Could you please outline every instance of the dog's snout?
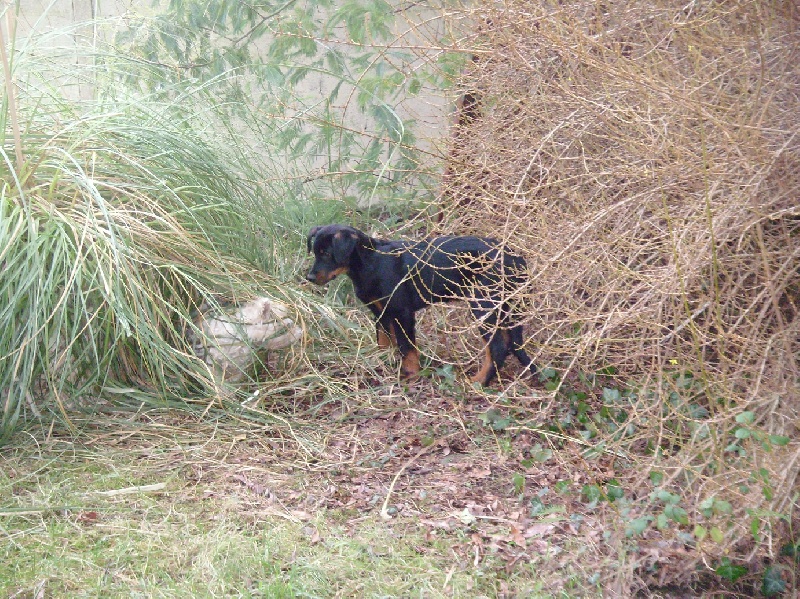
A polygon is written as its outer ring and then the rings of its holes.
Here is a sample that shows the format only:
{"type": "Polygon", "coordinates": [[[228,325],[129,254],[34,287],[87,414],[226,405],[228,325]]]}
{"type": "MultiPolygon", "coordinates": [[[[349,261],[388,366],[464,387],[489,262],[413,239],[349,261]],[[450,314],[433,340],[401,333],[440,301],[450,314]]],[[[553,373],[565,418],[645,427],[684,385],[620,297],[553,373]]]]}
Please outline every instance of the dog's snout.
{"type": "Polygon", "coordinates": [[[307,280],[312,282],[316,282],[317,278],[315,273],[312,271],[311,271],[307,273],[306,278],[307,280]]]}

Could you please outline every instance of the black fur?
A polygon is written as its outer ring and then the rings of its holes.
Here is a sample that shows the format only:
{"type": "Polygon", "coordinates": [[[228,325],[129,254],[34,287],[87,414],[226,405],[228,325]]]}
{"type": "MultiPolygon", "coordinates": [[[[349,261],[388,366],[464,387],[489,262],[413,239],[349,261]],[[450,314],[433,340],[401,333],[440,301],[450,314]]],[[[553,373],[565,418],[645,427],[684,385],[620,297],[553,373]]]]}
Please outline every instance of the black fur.
{"type": "Polygon", "coordinates": [[[486,385],[494,378],[510,352],[533,374],[537,369],[523,348],[522,329],[508,296],[526,281],[527,270],[524,258],[511,253],[494,239],[474,237],[439,237],[419,242],[378,240],[350,226],[328,225],[312,228],[307,239],[307,250],[314,253],[315,260],[307,276],[310,281],[323,285],[340,274],[347,274],[352,280],[357,297],[368,306],[377,319],[376,328],[379,345],[386,347],[392,342],[397,345],[402,356],[402,376],[411,378],[419,372],[419,355],[415,339],[415,312],[432,303],[465,300],[469,303],[487,344],[484,361],[473,381],[486,385]]]}

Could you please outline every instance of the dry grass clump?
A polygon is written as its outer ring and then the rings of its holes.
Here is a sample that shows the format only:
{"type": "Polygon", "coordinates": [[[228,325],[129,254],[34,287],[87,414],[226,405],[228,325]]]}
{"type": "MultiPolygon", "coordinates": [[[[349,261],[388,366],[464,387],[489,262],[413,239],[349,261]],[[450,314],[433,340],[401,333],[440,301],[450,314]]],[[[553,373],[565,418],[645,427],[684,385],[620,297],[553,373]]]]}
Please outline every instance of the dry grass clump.
{"type": "Polygon", "coordinates": [[[742,558],[774,557],[787,533],[786,521],[796,520],[800,443],[796,442],[799,420],[800,298],[800,68],[798,15],[791,3],[741,2],[525,2],[510,0],[463,9],[471,58],[459,86],[462,99],[458,122],[450,143],[444,191],[450,211],[446,220],[451,231],[471,230],[502,237],[527,257],[534,273],[529,291],[531,344],[542,363],[567,365],[569,371],[595,372],[612,365],[628,379],[645,380],[627,417],[636,434],[605,440],[627,450],[648,447],[635,461],[667,472],[665,487],[680,488],[692,522],[707,524],[697,507],[710,497],[723,498],[734,506],[719,525],[726,538],[721,543],[699,539],[681,576],[691,574],[700,556],[708,560],[734,548],[742,558]],[[770,433],[796,439],[782,448],[762,440],[770,433]],[[790,514],[783,523],[767,514],[790,514]],[[747,424],[754,433],[733,433],[747,424]]]}

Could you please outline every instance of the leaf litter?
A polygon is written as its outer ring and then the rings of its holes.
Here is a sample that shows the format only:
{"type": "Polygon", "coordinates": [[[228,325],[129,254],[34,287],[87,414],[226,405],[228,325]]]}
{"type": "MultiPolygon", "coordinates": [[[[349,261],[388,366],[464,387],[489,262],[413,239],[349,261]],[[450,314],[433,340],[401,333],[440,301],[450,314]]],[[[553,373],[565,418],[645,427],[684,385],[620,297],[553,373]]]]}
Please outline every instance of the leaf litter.
{"type": "MultiPolygon", "coordinates": [[[[328,401],[321,409],[314,408],[314,422],[305,425],[316,432],[317,453],[306,457],[295,447],[249,437],[231,450],[226,463],[236,468],[236,474],[219,477],[218,484],[232,486],[231,492],[243,494],[250,508],[280,505],[288,518],[309,522],[320,511],[340,513],[351,531],[366,520],[384,522],[380,526],[421,528],[431,547],[417,546],[419,553],[431,552],[434,543],[445,538],[462,567],[476,568],[489,562],[509,575],[525,564],[537,564],[537,570],[554,572],[552,589],[560,588],[564,578],[557,572],[582,570],[579,554],[591,551],[602,553],[603,514],[588,514],[579,492],[581,486],[614,476],[605,461],[586,462],[577,447],[567,446],[541,463],[526,459],[543,438],[528,431],[497,430],[492,423],[509,418],[510,406],[494,405],[492,396],[480,393],[463,401],[442,395],[430,381],[423,381],[401,393],[394,385],[381,390],[377,398],[345,408],[328,401]],[[559,481],[567,481],[572,492],[556,493],[554,488],[559,481]],[[515,477],[522,477],[524,490],[515,487],[515,477]],[[583,514],[579,524],[568,515],[583,514]]],[[[520,405],[538,405],[536,391],[524,389],[529,395],[512,408],[519,418],[520,405]]],[[[308,527],[309,542],[320,542],[319,533],[308,527]]]]}

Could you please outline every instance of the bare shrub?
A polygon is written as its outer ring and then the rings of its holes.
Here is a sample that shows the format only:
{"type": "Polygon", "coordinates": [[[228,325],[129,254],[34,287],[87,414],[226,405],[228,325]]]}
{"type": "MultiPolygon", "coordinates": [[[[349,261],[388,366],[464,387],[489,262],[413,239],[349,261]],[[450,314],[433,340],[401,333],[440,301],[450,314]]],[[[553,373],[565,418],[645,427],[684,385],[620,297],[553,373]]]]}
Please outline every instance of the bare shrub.
{"type": "MultiPolygon", "coordinates": [[[[629,482],[644,489],[648,470],[659,469],[668,474],[662,488],[679,489],[691,523],[700,526],[690,543],[667,529],[647,531],[641,543],[661,547],[661,557],[681,566],[655,569],[654,580],[663,583],[693,576],[701,559],[713,568],[715,559],[729,551],[745,560],[776,557],[793,510],[796,519],[800,462],[798,381],[800,276],[800,61],[797,13],[790,4],[754,2],[529,2],[511,0],[463,9],[461,23],[470,23],[458,45],[472,52],[457,91],[466,100],[448,147],[444,193],[447,229],[502,236],[509,245],[525,254],[534,271],[528,290],[530,347],[541,362],[591,374],[613,366],[623,379],[640,381],[626,416],[629,434],[595,439],[624,453],[642,476],[629,482]],[[732,504],[729,514],[702,508],[714,497],[732,504]],[[716,526],[725,539],[710,540],[703,531],[716,526]]],[[[651,558],[640,557],[634,565],[645,566],[651,558]]]]}

